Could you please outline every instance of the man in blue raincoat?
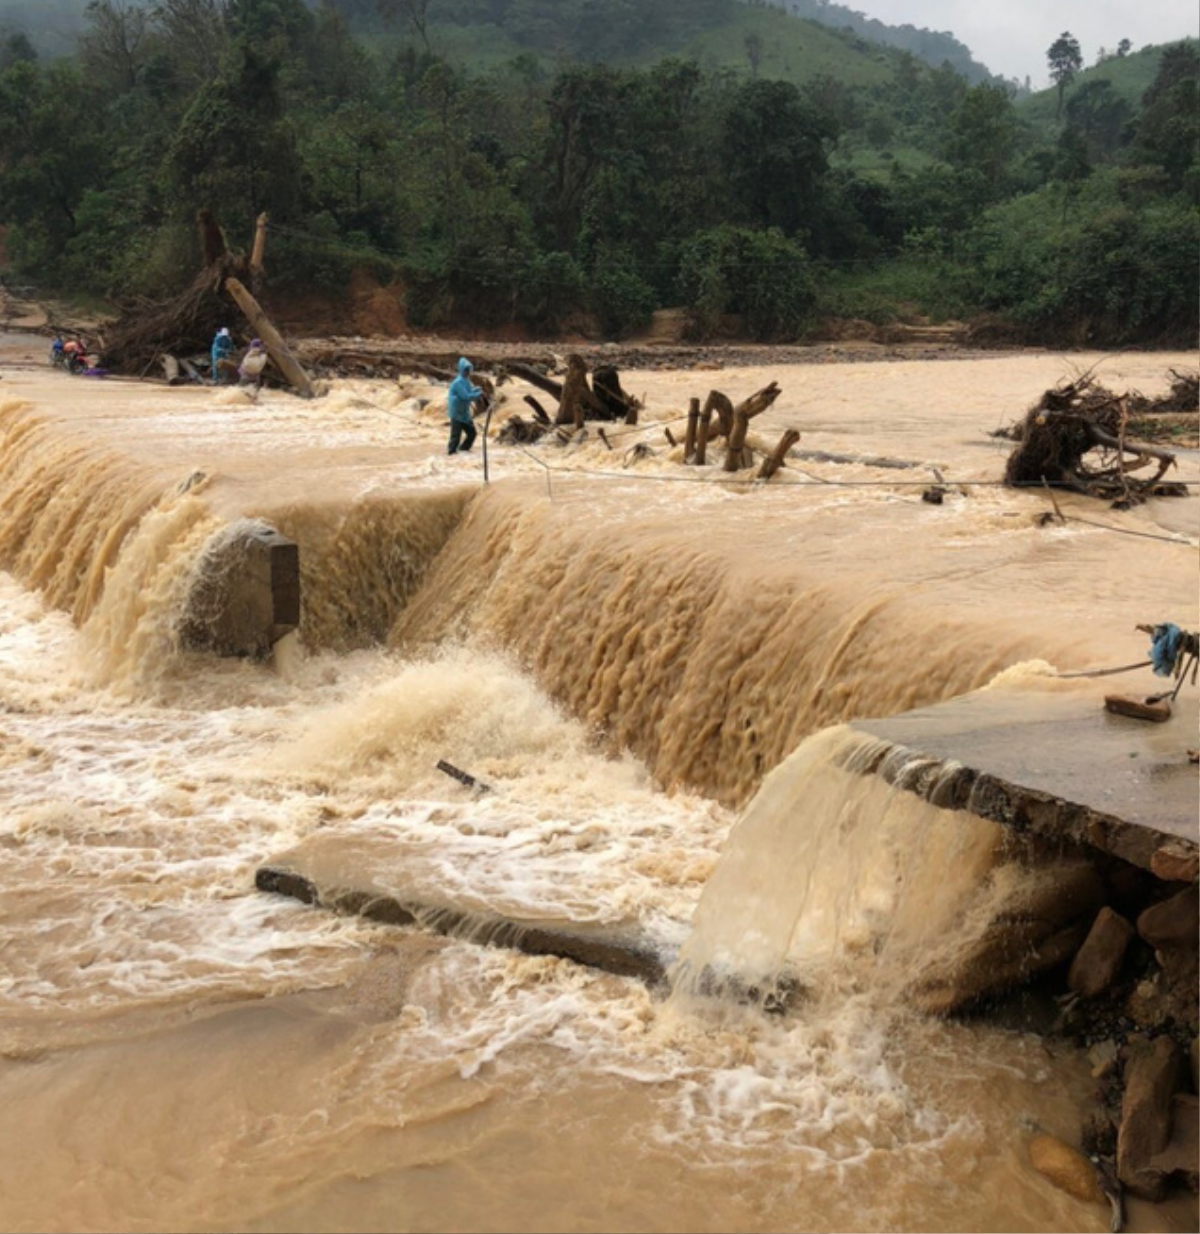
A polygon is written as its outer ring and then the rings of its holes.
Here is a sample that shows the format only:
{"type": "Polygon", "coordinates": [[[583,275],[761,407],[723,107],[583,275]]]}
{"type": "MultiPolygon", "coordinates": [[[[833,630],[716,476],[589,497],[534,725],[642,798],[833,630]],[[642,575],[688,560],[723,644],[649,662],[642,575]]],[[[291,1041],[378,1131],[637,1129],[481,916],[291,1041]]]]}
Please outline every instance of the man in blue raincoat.
{"type": "Polygon", "coordinates": [[[471,403],[485,398],[485,392],[472,383],[470,377],[473,367],[470,361],[464,357],[458,360],[458,375],[449,387],[448,400],[448,415],[450,423],[450,433],[448,451],[450,455],[471,449],[477,435],[472,418],[471,403]]]}

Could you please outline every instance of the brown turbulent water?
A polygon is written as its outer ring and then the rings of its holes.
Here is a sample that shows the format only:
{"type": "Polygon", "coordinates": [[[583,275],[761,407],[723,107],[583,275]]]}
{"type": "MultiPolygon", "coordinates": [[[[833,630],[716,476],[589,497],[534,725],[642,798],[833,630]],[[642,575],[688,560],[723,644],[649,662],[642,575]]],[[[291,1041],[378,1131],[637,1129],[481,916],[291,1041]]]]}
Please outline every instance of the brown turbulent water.
{"type": "MultiPolygon", "coordinates": [[[[513,449],[491,450],[492,485],[481,493],[478,459],[445,458],[439,390],[352,381],[310,404],[267,392],[255,406],[236,391],[174,391],[6,368],[0,421],[0,1227],[9,1230],[1104,1230],[1109,1214],[1062,1194],[1028,1168],[1024,1145],[1035,1124],[1074,1142],[1087,1062],[1022,1031],[918,1016],[903,992],[957,952],[1018,887],[998,832],[837,768],[856,739],[837,727],[1014,678],[1056,690],[1052,672],[1131,662],[1145,651],[1137,621],[1196,622],[1195,499],[1117,513],[1079,499],[1067,514],[1162,538],[1135,538],[1087,523],[1035,527],[1045,498],[996,488],[1005,448],[986,436],[1091,357],[1048,356],[628,376],[648,405],[642,434],[542,453],[556,471],[513,449]],[[330,915],[252,891],[255,866],[315,835],[353,861],[386,843],[413,884],[453,903],[550,919],[635,923],[693,974],[707,967],[800,972],[808,1000],[786,1018],[644,986],[573,965],[330,915]],[[262,517],[302,544],[304,623],[264,666],[181,651],[175,630],[197,561],[227,523],[262,517]],[[811,451],[914,460],[912,471],[803,460],[763,489],[685,472],[660,430],[713,383],[738,398],[773,378],[786,392],[758,429],[764,441],[794,422],[811,451]],[[434,770],[445,756],[495,788],[476,798],[434,770]],[[919,500],[935,466],[952,485],[941,507],[919,500]]],[[[1154,391],[1194,355],[1107,357],[1105,384],[1154,391]]]]}

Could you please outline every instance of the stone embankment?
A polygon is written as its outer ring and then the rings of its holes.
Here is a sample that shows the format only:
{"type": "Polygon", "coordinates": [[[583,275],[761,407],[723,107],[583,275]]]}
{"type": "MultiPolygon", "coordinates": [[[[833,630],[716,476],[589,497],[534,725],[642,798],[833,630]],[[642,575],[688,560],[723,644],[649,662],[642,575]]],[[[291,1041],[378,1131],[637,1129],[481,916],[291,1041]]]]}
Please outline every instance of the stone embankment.
{"type": "MultiPolygon", "coordinates": [[[[1198,1190],[1200,1108],[1197,1095],[1198,943],[1200,939],[1200,852],[1197,819],[1197,769],[1186,749],[1198,730],[1196,699],[1181,699],[1171,720],[1162,726],[1110,714],[1091,699],[1066,698],[1050,716],[1044,698],[1024,724],[1012,696],[986,692],[882,721],[859,721],[855,726],[904,747],[925,772],[904,786],[1005,825],[1032,870],[1052,865],[1058,874],[1049,893],[996,923],[977,956],[941,994],[944,1010],[989,1000],[1010,986],[1038,979],[1057,1005],[1057,1016],[1043,1028],[1086,1049],[1096,1084],[1092,1105],[1084,1114],[1079,1142],[1119,1207],[1121,1192],[1158,1202],[1175,1186],[1198,1190]]],[[[1078,1198],[1085,1187],[1067,1144],[1050,1150],[1037,1135],[1029,1146],[1031,1164],[1078,1198]]],[[[894,756],[883,765],[904,766],[894,756]]]]}

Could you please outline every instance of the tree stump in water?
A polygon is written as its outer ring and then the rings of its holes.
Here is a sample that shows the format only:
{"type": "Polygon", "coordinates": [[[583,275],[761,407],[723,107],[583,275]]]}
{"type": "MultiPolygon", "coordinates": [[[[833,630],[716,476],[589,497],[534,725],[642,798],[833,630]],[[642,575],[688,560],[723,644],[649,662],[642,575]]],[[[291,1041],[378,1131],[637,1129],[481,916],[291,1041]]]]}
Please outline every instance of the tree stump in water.
{"type": "Polygon", "coordinates": [[[612,420],[622,420],[629,425],[636,425],[638,421],[638,403],[621,388],[618,369],[614,366],[606,365],[594,369],[592,377],[592,395],[598,407],[596,414],[597,418],[612,420]]]}
{"type": "Polygon", "coordinates": [[[584,401],[587,390],[587,365],[580,355],[572,353],[567,359],[567,373],[562,388],[559,407],[555,420],[555,425],[565,425],[572,424],[577,428],[582,428],[584,421],[584,401]]]}

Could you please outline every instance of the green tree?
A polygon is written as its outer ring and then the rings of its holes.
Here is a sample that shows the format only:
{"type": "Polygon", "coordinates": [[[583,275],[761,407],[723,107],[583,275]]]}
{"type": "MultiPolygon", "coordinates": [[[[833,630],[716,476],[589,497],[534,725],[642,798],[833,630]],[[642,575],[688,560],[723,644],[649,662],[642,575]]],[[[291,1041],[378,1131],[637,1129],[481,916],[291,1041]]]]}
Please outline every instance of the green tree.
{"type": "Polygon", "coordinates": [[[97,99],[72,62],[55,63],[42,70],[36,62],[20,61],[0,77],[0,219],[12,225],[9,241],[10,254],[20,267],[43,284],[60,283],[64,272],[63,256],[67,245],[77,233],[79,206],[91,185],[103,182],[109,167],[102,112],[97,99]]]}
{"type": "Polygon", "coordinates": [[[1005,195],[1009,171],[1017,146],[1018,130],[1012,103],[1005,88],[982,83],[968,90],[960,106],[950,118],[942,154],[959,175],[965,192],[977,207],[996,201],[1005,195]]]}
{"type": "Polygon", "coordinates": [[[759,227],[778,227],[789,237],[801,231],[809,218],[821,208],[821,192],[828,168],[826,143],[832,136],[827,118],[814,111],[791,82],[760,80],[747,83],[735,93],[726,116],[723,149],[735,211],[740,220],[759,227]]]}
{"type": "Polygon", "coordinates": [[[1076,131],[1086,149],[1089,162],[1111,160],[1123,143],[1132,113],[1128,104],[1113,88],[1111,82],[1101,79],[1084,82],[1066,104],[1067,127],[1076,131]]]}
{"type": "Polygon", "coordinates": [[[1063,32],[1048,49],[1047,54],[1051,79],[1057,85],[1057,103],[1056,118],[1061,116],[1065,89],[1071,83],[1083,64],[1083,57],[1079,42],[1070,32],[1063,32]]]}
{"type": "Polygon", "coordinates": [[[80,59],[91,80],[107,93],[122,93],[136,88],[139,73],[147,59],[149,26],[148,15],[142,7],[125,0],[91,0],[86,11],[89,27],[80,41],[80,59]]]}
{"type": "Polygon", "coordinates": [[[1139,159],[1161,167],[1171,191],[1188,191],[1193,201],[1200,200],[1200,179],[1197,162],[1200,139],[1200,97],[1197,92],[1200,79],[1200,56],[1192,44],[1180,43],[1165,49],[1155,79],[1143,96],[1141,113],[1135,125],[1134,152],[1139,159]]]}
{"type": "Polygon", "coordinates": [[[37,51],[25,33],[20,31],[5,35],[0,30],[0,73],[21,62],[36,62],[38,58],[37,51]]]}
{"type": "Polygon", "coordinates": [[[241,39],[228,56],[219,76],[201,88],[180,120],[164,160],[177,211],[189,218],[204,205],[230,219],[249,222],[262,210],[268,210],[278,221],[295,214],[300,198],[301,169],[291,129],[285,117],[279,89],[279,62],[259,54],[251,40],[241,39]]]}
{"type": "Polygon", "coordinates": [[[761,230],[725,225],[692,236],[684,248],[679,280],[679,297],[689,308],[692,331],[700,337],[711,335],[725,314],[740,314],[751,336],[764,341],[797,338],[817,296],[807,253],[775,228],[761,230]]]}

